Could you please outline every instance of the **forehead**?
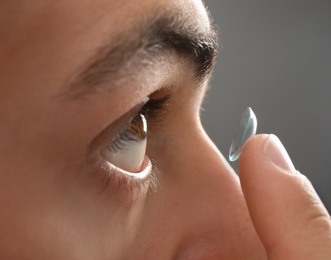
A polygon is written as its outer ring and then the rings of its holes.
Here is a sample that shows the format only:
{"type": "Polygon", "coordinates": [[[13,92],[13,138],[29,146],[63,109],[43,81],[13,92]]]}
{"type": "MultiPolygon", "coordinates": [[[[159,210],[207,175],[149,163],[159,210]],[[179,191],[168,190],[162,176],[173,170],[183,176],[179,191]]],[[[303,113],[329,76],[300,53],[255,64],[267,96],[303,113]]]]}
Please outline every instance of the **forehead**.
{"type": "MultiPolygon", "coordinates": [[[[84,60],[88,56],[105,41],[114,36],[135,26],[146,17],[167,10],[179,13],[188,18],[203,30],[209,27],[208,17],[200,1],[192,0],[146,0],[142,1],[132,0],[72,0],[62,1],[40,0],[23,1],[15,0],[13,1],[3,1],[0,5],[0,55],[2,67],[6,63],[6,68],[0,72],[3,76],[14,75],[19,71],[21,80],[27,79],[34,85],[39,85],[46,82],[50,89],[56,89],[51,87],[56,82],[65,82],[71,75],[76,73],[79,66],[84,60]],[[39,74],[36,82],[31,82],[35,74],[39,74]],[[56,81],[53,75],[56,71],[56,81]],[[39,69],[44,68],[44,72],[39,69]]],[[[15,77],[6,77],[10,80],[15,80],[15,77]]],[[[11,82],[7,84],[18,85],[11,82]]]]}
{"type": "Polygon", "coordinates": [[[0,6],[1,19],[7,24],[1,23],[3,25],[16,26],[15,30],[33,24],[38,24],[38,21],[42,21],[45,27],[51,23],[54,27],[64,25],[71,25],[61,29],[65,32],[74,26],[78,33],[81,30],[87,30],[92,27],[97,25],[103,21],[113,22],[111,23],[120,27],[137,19],[141,19],[145,16],[151,13],[166,9],[171,10],[177,10],[182,13],[186,13],[192,17],[192,19],[196,18],[197,22],[208,26],[208,20],[207,15],[203,16],[203,12],[204,8],[200,0],[146,0],[142,1],[132,0],[70,0],[62,1],[40,0],[32,0],[28,1],[20,0],[14,0],[12,1],[1,1],[0,6]]]}

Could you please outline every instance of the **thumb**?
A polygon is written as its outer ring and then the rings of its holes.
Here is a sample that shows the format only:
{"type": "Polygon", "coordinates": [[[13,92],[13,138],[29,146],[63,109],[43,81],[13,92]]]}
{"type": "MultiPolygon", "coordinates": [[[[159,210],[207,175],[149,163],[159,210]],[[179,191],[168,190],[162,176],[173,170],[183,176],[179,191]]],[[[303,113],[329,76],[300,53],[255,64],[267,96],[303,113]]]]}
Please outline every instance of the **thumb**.
{"type": "Polygon", "coordinates": [[[296,171],[285,149],[277,137],[273,135],[258,135],[251,138],[245,145],[245,151],[240,158],[239,163],[239,167],[240,179],[243,191],[253,224],[267,252],[269,259],[331,259],[331,223],[329,214],[322,203],[308,179],[303,175],[296,171]]]}

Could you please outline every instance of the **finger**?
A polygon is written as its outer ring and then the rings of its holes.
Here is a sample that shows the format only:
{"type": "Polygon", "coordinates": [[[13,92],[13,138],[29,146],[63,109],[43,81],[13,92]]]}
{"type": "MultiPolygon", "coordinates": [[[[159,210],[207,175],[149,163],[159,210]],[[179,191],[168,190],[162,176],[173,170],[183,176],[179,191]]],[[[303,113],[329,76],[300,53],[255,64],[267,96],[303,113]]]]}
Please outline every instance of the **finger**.
{"type": "Polygon", "coordinates": [[[285,149],[277,137],[273,135],[258,135],[250,139],[245,146],[245,151],[239,159],[239,170],[241,183],[252,221],[258,234],[268,253],[269,259],[331,259],[331,227],[330,216],[313,188],[311,184],[305,176],[296,171],[285,149]]]}

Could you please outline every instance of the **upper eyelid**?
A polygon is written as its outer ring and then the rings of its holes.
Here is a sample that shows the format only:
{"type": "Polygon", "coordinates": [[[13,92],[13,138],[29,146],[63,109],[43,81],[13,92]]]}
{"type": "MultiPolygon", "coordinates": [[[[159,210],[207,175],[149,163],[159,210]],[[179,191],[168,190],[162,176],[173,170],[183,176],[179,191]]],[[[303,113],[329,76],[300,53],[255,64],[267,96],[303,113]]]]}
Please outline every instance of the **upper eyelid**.
{"type": "Polygon", "coordinates": [[[148,121],[149,128],[159,122],[164,114],[167,113],[172,94],[168,94],[160,98],[151,98],[146,106],[142,107],[141,114],[143,114],[149,122],[148,121]]]}

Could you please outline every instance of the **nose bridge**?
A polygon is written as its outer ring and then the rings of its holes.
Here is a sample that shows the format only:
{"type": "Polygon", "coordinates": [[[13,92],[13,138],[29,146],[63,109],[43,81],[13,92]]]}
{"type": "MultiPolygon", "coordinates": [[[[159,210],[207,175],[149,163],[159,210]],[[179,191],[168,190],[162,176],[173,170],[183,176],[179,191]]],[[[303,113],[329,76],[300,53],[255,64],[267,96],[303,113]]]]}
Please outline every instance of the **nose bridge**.
{"type": "Polygon", "coordinates": [[[180,224],[175,228],[178,232],[179,243],[178,256],[179,259],[190,259],[190,255],[202,256],[194,259],[215,259],[212,257],[227,257],[227,252],[231,252],[231,259],[236,259],[236,255],[232,251],[237,248],[238,258],[243,257],[243,259],[254,250],[260,246],[254,230],[251,224],[248,212],[243,197],[237,176],[201,127],[192,131],[190,138],[187,138],[185,144],[178,149],[177,153],[181,162],[176,171],[177,181],[174,187],[172,187],[172,199],[176,217],[172,220],[180,224]],[[247,242],[247,238],[252,239],[247,242]]]}
{"type": "Polygon", "coordinates": [[[210,221],[220,218],[216,215],[222,215],[225,209],[229,212],[238,205],[238,201],[242,201],[242,195],[239,183],[238,178],[223,156],[216,147],[203,130],[197,130],[186,144],[186,151],[178,151],[180,157],[181,163],[180,169],[178,169],[178,173],[181,177],[182,186],[186,186],[180,190],[188,200],[195,201],[192,205],[192,211],[196,211],[196,220],[201,214],[203,219],[208,214],[210,221]]]}
{"type": "Polygon", "coordinates": [[[205,133],[201,126],[185,130],[185,136],[181,136],[172,143],[171,153],[168,149],[164,151],[164,160],[157,162],[160,172],[159,185],[155,193],[151,193],[146,201],[143,220],[135,248],[143,255],[143,259],[261,259],[262,246],[257,237],[250,220],[237,177],[228,164],[205,133]]]}

